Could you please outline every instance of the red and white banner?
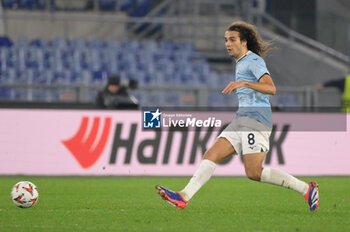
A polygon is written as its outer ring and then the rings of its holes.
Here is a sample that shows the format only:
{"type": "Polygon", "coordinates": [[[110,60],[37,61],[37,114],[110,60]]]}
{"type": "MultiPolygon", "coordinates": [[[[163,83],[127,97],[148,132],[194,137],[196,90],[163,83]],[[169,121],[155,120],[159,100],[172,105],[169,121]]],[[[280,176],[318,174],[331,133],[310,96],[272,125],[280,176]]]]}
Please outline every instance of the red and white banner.
{"type": "MultiPolygon", "coordinates": [[[[143,130],[143,111],[116,111],[74,110],[0,109],[0,175],[14,175],[18,174],[31,175],[173,175],[192,175],[201,161],[201,157],[205,150],[211,146],[219,132],[218,130],[175,131],[163,130],[143,130]]],[[[272,134],[270,151],[267,155],[264,166],[278,168],[294,175],[350,175],[349,158],[350,126],[345,122],[350,121],[350,115],[331,113],[273,113],[274,123],[274,129],[272,134]],[[308,127],[310,120],[319,124],[321,129],[317,130],[308,127]],[[321,128],[326,125],[333,125],[335,130],[321,128]],[[334,126],[343,116],[344,122],[334,126]]],[[[214,175],[245,175],[244,170],[240,156],[233,156],[217,167],[214,175]]],[[[214,112],[217,119],[223,118],[232,119],[234,115],[230,112],[214,112]]],[[[230,123],[226,120],[223,125],[230,123]]]]}

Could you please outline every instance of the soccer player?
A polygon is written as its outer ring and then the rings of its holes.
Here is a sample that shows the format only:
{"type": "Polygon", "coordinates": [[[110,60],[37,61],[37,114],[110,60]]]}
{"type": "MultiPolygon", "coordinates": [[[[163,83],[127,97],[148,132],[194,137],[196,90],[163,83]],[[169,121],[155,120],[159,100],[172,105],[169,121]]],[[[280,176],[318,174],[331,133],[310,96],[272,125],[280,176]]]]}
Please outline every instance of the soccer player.
{"type": "Polygon", "coordinates": [[[230,25],[225,33],[225,44],[229,55],[236,60],[235,81],[230,82],[222,91],[223,94],[230,94],[234,92],[238,95],[239,103],[239,108],[237,112],[236,117],[219,136],[210,149],[206,151],[201,162],[199,167],[183,190],[176,192],[167,189],[161,186],[156,186],[157,193],[165,200],[178,208],[183,209],[187,206],[189,201],[200,188],[209,180],[213,173],[218,162],[231,155],[236,154],[242,154],[244,163],[245,173],[249,179],[256,181],[278,185],[290,189],[292,189],[304,196],[309,205],[310,211],[316,211],[319,204],[318,185],[316,182],[312,182],[306,183],[280,170],[269,168],[264,168],[262,165],[265,155],[269,148],[269,137],[271,133],[272,126],[271,107],[269,101],[269,95],[275,95],[276,89],[265,63],[261,56],[265,55],[270,49],[270,43],[263,41],[254,26],[245,22],[235,22],[230,25]]]}

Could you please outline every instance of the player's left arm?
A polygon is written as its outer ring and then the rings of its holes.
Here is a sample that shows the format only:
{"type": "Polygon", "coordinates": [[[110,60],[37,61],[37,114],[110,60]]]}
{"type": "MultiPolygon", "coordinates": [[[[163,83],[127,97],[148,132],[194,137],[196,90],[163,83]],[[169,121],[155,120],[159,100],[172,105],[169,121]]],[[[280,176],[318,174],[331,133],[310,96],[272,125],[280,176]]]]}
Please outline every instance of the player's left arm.
{"type": "Polygon", "coordinates": [[[239,82],[234,81],[230,82],[225,88],[222,92],[224,94],[229,94],[233,93],[236,89],[244,87],[247,87],[255,90],[256,91],[267,94],[274,95],[276,92],[276,88],[270,75],[266,73],[259,80],[259,82],[238,81],[239,82]]]}
{"type": "Polygon", "coordinates": [[[270,75],[266,73],[260,79],[258,83],[252,82],[247,82],[246,80],[245,87],[247,87],[253,89],[259,92],[272,95],[276,94],[276,88],[270,75]]]}

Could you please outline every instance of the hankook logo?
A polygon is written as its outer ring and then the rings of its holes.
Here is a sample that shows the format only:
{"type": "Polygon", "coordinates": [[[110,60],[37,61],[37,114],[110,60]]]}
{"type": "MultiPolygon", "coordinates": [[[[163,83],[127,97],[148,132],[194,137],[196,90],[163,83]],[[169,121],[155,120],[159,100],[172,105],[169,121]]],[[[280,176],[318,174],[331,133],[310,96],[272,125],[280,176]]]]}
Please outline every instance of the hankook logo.
{"type": "Polygon", "coordinates": [[[81,166],[86,169],[90,167],[98,160],[102,153],[104,149],[107,142],[111,126],[111,118],[109,117],[104,118],[104,123],[103,128],[101,134],[99,138],[97,138],[98,132],[101,126],[101,121],[100,117],[94,117],[91,129],[88,135],[86,135],[89,121],[89,117],[83,117],[80,124],[79,128],[76,133],[73,137],[67,140],[63,140],[62,142],[72,154],[76,159],[81,166]],[[97,144],[94,146],[92,145],[97,144]]]}

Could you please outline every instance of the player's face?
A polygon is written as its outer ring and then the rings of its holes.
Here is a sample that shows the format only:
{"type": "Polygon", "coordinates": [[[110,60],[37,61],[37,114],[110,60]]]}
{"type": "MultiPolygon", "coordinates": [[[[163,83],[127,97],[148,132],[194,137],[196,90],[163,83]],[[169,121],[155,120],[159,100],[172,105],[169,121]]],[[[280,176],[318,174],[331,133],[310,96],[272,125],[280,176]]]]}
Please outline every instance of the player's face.
{"type": "Polygon", "coordinates": [[[237,60],[247,52],[246,41],[241,41],[239,36],[239,32],[235,31],[226,31],[225,34],[225,44],[229,55],[237,60]]]}

